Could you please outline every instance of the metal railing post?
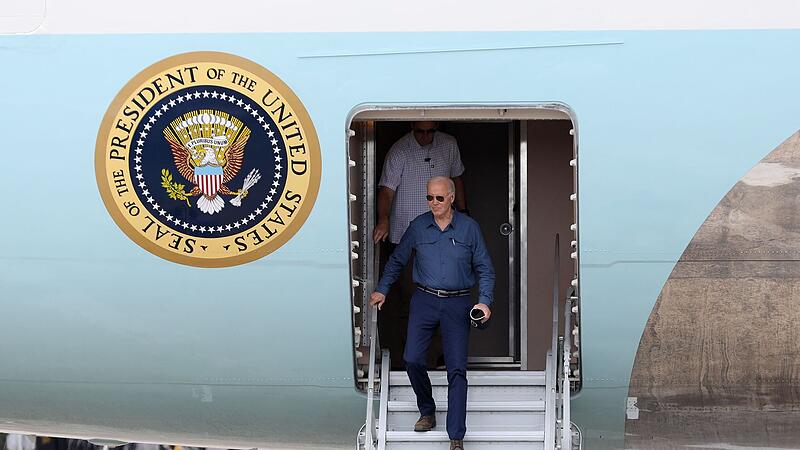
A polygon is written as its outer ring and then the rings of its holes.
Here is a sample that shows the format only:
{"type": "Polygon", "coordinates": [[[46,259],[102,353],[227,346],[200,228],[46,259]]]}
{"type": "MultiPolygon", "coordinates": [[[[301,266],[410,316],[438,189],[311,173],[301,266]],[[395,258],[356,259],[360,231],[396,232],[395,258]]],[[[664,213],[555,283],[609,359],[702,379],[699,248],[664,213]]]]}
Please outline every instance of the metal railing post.
{"type": "Polygon", "coordinates": [[[365,446],[370,450],[375,449],[375,430],[374,397],[376,363],[377,341],[377,308],[369,308],[370,317],[369,344],[370,348],[369,353],[369,367],[367,393],[366,430],[365,446]]]}
{"type": "Polygon", "coordinates": [[[551,395],[547,399],[552,402],[552,414],[550,420],[553,422],[545,424],[551,431],[547,437],[546,448],[555,448],[558,441],[555,425],[561,417],[562,408],[559,405],[558,392],[559,388],[560,358],[561,353],[558,345],[559,341],[558,337],[559,333],[559,294],[560,272],[560,249],[559,234],[556,232],[555,239],[553,264],[552,319],[551,354],[553,364],[548,366],[548,372],[552,371],[552,375],[548,373],[552,378],[553,387],[551,395]]]}
{"type": "Polygon", "coordinates": [[[570,406],[571,389],[570,380],[571,344],[571,335],[572,331],[571,320],[571,301],[568,297],[565,302],[564,321],[564,331],[562,365],[562,422],[561,445],[562,450],[571,450],[572,446],[572,434],[571,429],[570,406]]]}

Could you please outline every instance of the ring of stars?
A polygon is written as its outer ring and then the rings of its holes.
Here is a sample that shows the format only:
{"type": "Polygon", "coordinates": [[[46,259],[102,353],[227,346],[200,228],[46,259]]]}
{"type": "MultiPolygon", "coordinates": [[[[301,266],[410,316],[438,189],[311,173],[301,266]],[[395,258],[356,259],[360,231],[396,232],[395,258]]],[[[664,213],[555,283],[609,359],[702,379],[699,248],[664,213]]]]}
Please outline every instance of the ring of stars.
{"type": "Polygon", "coordinates": [[[214,234],[237,230],[251,222],[270,210],[270,206],[278,193],[277,189],[280,185],[283,158],[279,140],[274,137],[275,133],[262,115],[244,99],[214,91],[210,92],[206,91],[197,91],[180,96],[165,103],[148,118],[137,140],[134,160],[136,173],[135,177],[145,199],[151,206],[165,221],[183,229],[195,232],[214,234]],[[209,97],[226,101],[240,108],[256,119],[270,139],[275,161],[275,170],[269,194],[259,206],[249,214],[236,222],[215,226],[200,226],[175,217],[162,208],[150,194],[143,176],[141,162],[145,141],[150,131],[160,118],[171,108],[179,104],[197,99],[209,97]]]}

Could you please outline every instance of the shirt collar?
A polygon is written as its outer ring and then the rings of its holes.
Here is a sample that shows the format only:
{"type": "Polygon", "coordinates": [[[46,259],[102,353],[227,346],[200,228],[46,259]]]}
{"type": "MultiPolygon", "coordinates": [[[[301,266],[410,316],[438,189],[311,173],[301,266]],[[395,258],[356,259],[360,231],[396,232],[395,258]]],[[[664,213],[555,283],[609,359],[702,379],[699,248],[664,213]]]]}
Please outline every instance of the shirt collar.
{"type": "Polygon", "coordinates": [[[459,219],[458,216],[462,213],[459,213],[454,207],[453,211],[453,215],[451,220],[450,225],[454,227],[458,223],[459,219]]]}
{"type": "MultiPolygon", "coordinates": [[[[447,226],[450,227],[455,228],[459,220],[461,213],[454,209],[450,224],[447,226]]],[[[438,225],[435,220],[433,213],[429,210],[427,213],[429,220],[427,227],[436,227],[438,230],[438,225]]]]}

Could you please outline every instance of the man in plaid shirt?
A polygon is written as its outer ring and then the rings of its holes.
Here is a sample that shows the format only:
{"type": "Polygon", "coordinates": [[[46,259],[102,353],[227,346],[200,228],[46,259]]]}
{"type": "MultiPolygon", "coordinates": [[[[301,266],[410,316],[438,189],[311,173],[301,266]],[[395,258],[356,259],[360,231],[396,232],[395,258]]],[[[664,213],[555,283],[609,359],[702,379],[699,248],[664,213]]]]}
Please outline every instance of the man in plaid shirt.
{"type": "MultiPolygon", "coordinates": [[[[429,121],[411,122],[411,131],[395,142],[385,158],[378,194],[378,220],[373,233],[374,244],[389,240],[382,250],[385,255],[390,255],[413,219],[430,210],[426,199],[428,179],[440,176],[452,178],[455,186],[455,208],[460,211],[467,211],[462,176],[464,169],[457,143],[454,137],[439,131],[437,122],[429,121]]],[[[390,294],[393,300],[389,301],[379,317],[379,331],[382,342],[390,349],[394,368],[401,368],[408,317],[408,303],[414,292],[409,265],[390,294]]],[[[434,348],[441,346],[435,343],[434,348]]]]}

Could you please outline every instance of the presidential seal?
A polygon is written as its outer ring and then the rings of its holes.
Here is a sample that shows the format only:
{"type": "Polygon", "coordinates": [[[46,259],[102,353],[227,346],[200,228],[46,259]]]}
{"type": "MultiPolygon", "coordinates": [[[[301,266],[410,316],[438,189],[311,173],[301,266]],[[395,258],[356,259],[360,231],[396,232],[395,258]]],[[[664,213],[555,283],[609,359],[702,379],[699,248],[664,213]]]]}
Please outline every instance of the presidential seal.
{"type": "Polygon", "coordinates": [[[97,183],[106,208],[122,231],[140,246],[159,257],[178,263],[203,267],[225,267],[249,262],[267,255],[287,242],[301,227],[312,209],[319,187],[321,171],[321,156],[316,132],[306,110],[288,86],[269,71],[251,61],[229,54],[213,52],[195,52],[170,57],[147,68],[132,79],[115,98],[105,115],[98,134],[95,157],[97,183]]]}

